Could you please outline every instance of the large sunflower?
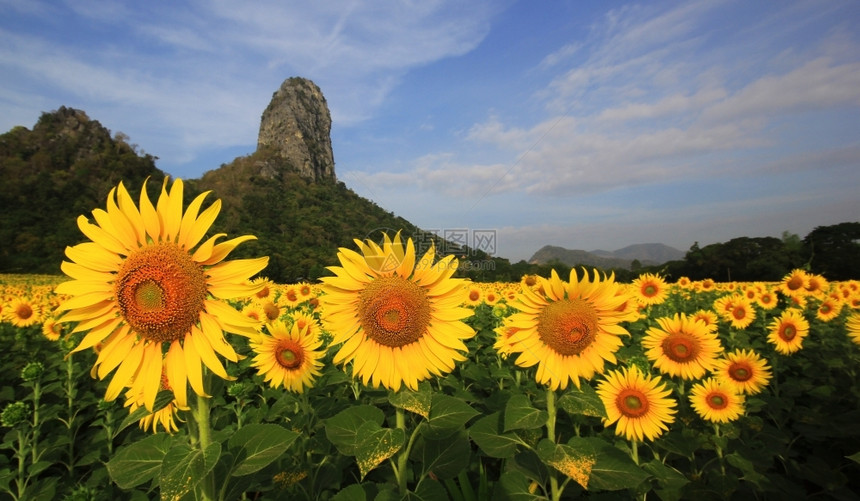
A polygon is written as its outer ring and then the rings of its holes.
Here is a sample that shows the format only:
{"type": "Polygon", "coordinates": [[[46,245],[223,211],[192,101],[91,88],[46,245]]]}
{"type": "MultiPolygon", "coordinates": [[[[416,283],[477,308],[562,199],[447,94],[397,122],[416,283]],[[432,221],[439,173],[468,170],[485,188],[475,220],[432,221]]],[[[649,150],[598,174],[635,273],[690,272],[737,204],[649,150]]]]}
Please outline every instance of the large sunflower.
{"type": "Polygon", "coordinates": [[[671,390],[666,388],[660,378],[643,374],[636,366],[608,372],[606,379],[598,384],[597,391],[607,411],[607,416],[604,420],[604,425],[608,426],[617,422],[615,430],[616,435],[623,435],[629,440],[643,441],[645,439],[653,440],[669,429],[667,425],[673,422],[676,404],[675,400],[669,397],[671,390]]]}
{"type": "Polygon", "coordinates": [[[522,367],[531,367],[537,364],[536,381],[553,389],[565,389],[571,380],[579,388],[580,378],[591,379],[595,373],[603,373],[605,361],[616,363],[615,352],[623,345],[619,336],[630,335],[620,322],[635,320],[636,312],[622,307],[630,297],[614,279],[614,275],[601,279],[596,269],[592,281],[586,271],[580,280],[575,270],[571,270],[569,282],[562,281],[553,269],[550,279],[539,278],[543,286],[539,289],[523,288],[517,302],[513,306],[520,311],[507,318],[503,327],[496,330],[499,336],[496,346],[502,354],[520,353],[514,363],[522,367]]]}
{"type": "Polygon", "coordinates": [[[736,392],[751,395],[761,392],[768,383],[771,377],[771,372],[766,360],[751,350],[739,349],[727,354],[716,362],[713,371],[716,377],[730,385],[736,392]]]}
{"type": "Polygon", "coordinates": [[[463,340],[474,337],[475,331],[463,322],[474,311],[463,307],[465,280],[450,278],[457,268],[457,261],[451,255],[434,263],[435,249],[432,245],[423,257],[416,261],[416,252],[411,237],[404,246],[398,231],[393,240],[386,234],[381,246],[371,240],[355,240],[362,253],[343,248],[339,249],[338,258],[342,266],[328,267],[336,275],[322,278],[324,295],[320,296],[321,318],[326,329],[333,334],[332,345],[342,344],[334,358],[334,363],[352,362],[353,377],[360,377],[365,384],[380,385],[397,392],[402,384],[415,391],[420,380],[452,371],[455,362],[467,359],[461,352],[469,351],[463,340]]]}
{"type": "Polygon", "coordinates": [[[254,295],[258,287],[248,285],[248,279],[266,266],[268,258],[223,261],[239,243],[256,238],[248,235],[217,243],[225,234],[215,234],[200,244],[220,210],[220,199],[200,212],[206,192],[195,198],[183,213],[183,182],[177,178],[168,192],[166,178],[156,205],[151,204],[144,182],[138,208],[122,183],[108,194],[107,210],[96,209],[92,213],[95,225],[82,215],[77,220],[79,228],[91,241],[67,248],[65,252],[70,261],[64,261],[60,268],[72,279],[59,285],[55,292],[71,296],[57,308],[65,312],[60,322],[79,322],[73,332],[88,332],[73,352],[95,347],[100,349],[93,371],[101,380],[116,369],[104,398],[111,402],[128,386],[133,395],[143,394],[143,405],[151,411],[164,371],[180,408],[187,406],[187,383],[199,396],[205,396],[201,363],[223,379],[230,379],[216,354],[237,362],[237,354],[225,339],[224,332],[253,336],[258,324],[243,316],[224,300],[254,295]]]}
{"type": "Polygon", "coordinates": [[[803,315],[801,310],[794,308],[789,308],[784,311],[779,318],[775,319],[769,326],[770,330],[767,340],[772,344],[778,352],[785,355],[789,355],[801,349],[803,340],[809,334],[809,323],[803,315]]]}
{"type": "Polygon", "coordinates": [[[717,335],[716,326],[680,313],[670,317],[657,318],[658,327],[650,327],[642,341],[647,358],[663,373],[689,380],[700,378],[711,368],[723,349],[717,335]]]}
{"type": "Polygon", "coordinates": [[[261,334],[251,337],[250,347],[256,354],[251,364],[273,388],[283,387],[291,392],[302,393],[305,387],[311,387],[314,381],[321,373],[323,351],[319,349],[322,343],[316,332],[312,332],[310,325],[300,326],[299,322],[294,322],[290,330],[283,321],[277,320],[266,325],[270,335],[261,334]]]}
{"type": "Polygon", "coordinates": [[[716,423],[726,423],[738,419],[744,412],[744,397],[735,391],[728,383],[716,378],[711,378],[694,385],[691,389],[689,398],[693,408],[699,416],[708,421],[716,423]]]}
{"type": "Polygon", "coordinates": [[[5,318],[16,327],[27,327],[41,322],[41,311],[37,303],[27,298],[13,298],[3,311],[5,318]]]}

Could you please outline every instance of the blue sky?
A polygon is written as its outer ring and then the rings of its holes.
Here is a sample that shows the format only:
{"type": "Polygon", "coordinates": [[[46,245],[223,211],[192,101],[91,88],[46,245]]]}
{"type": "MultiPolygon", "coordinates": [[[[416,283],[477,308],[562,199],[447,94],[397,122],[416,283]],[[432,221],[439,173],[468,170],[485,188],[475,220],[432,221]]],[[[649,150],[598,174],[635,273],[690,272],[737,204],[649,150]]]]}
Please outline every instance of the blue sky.
{"type": "Polygon", "coordinates": [[[496,256],[525,260],[545,244],[588,250],[615,250],[631,244],[661,242],[681,250],[744,236],[780,236],[784,230],[805,236],[813,227],[860,219],[860,3],[851,0],[642,2],[596,1],[353,1],[329,2],[257,1],[141,2],[0,0],[0,131],[34,125],[41,113],[66,106],[82,109],[113,132],[123,132],[144,151],[158,157],[157,167],[176,177],[193,178],[254,151],[261,113],[285,78],[307,77],[321,87],[333,115],[332,138],[337,178],[359,194],[425,229],[496,235],[496,256]]]}

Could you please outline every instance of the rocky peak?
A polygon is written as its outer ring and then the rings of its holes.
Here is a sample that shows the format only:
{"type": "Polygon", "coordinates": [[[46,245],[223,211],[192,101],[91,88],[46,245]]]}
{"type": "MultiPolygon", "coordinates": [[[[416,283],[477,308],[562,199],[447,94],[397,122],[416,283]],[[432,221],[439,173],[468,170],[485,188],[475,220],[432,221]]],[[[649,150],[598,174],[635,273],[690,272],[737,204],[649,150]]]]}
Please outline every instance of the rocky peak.
{"type": "Polygon", "coordinates": [[[308,79],[293,77],[284,81],[263,113],[258,138],[257,151],[264,149],[283,160],[302,175],[317,181],[325,179],[336,180],[330,134],[331,126],[331,116],[325,99],[319,87],[308,79]]]}

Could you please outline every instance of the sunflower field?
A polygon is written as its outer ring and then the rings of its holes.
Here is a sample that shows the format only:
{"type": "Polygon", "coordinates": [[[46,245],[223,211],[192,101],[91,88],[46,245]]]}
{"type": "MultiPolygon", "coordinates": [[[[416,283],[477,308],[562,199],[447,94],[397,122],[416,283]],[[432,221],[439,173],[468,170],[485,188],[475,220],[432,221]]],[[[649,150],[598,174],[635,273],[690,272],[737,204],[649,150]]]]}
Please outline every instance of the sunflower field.
{"type": "Polygon", "coordinates": [[[165,182],[157,200],[133,200],[121,184],[111,192],[106,207],[78,220],[82,243],[66,249],[63,276],[0,275],[0,335],[3,384],[0,388],[0,498],[18,500],[220,500],[305,499],[347,501],[378,500],[697,499],[860,499],[860,281],[833,281],[797,268],[778,282],[667,281],[658,274],[644,273],[628,284],[598,270],[575,269],[567,276],[524,276],[518,283],[475,283],[455,277],[457,258],[417,252],[413,241],[397,233],[338,250],[339,264],[317,283],[278,284],[259,275],[268,258],[228,259],[230,252],[254,236],[208,235],[221,206],[217,200],[204,208],[206,193],[185,204],[182,181],[165,182]]]}

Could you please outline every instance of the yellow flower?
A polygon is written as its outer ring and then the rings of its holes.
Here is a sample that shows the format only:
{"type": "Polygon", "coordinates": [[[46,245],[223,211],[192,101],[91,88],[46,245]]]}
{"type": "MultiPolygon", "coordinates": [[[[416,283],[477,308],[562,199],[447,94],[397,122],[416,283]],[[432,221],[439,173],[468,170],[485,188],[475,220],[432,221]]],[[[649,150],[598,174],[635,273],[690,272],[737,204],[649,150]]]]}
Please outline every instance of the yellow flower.
{"type": "Polygon", "coordinates": [[[201,363],[221,378],[230,379],[217,356],[236,362],[239,358],[224,336],[224,331],[249,336],[256,332],[257,323],[240,314],[225,300],[249,296],[259,290],[246,281],[266,266],[268,258],[223,261],[241,243],[256,237],[244,236],[218,243],[225,235],[219,233],[200,243],[220,210],[220,199],[200,212],[206,192],[195,198],[183,213],[183,182],[176,179],[168,194],[166,178],[156,205],[151,204],[144,184],[137,207],[122,183],[108,194],[107,210],[96,209],[92,213],[95,225],[82,215],[78,219],[79,229],[92,241],[66,248],[67,261],[60,268],[72,279],[57,286],[56,292],[70,297],[57,308],[65,314],[58,320],[78,323],[73,332],[88,332],[74,351],[100,347],[93,371],[102,380],[115,370],[104,399],[111,402],[128,386],[134,395],[143,394],[143,404],[151,411],[164,371],[180,407],[187,407],[187,383],[199,396],[207,396],[203,383],[201,363]]]}
{"type": "Polygon", "coordinates": [[[562,281],[553,269],[550,279],[539,278],[543,286],[537,289],[523,288],[517,303],[512,305],[520,311],[507,318],[504,326],[496,330],[500,336],[496,346],[501,354],[520,353],[514,363],[524,368],[537,365],[536,380],[554,390],[567,388],[570,380],[579,388],[580,378],[591,379],[597,373],[603,373],[605,361],[616,363],[615,352],[623,345],[619,336],[630,334],[620,323],[635,319],[636,312],[622,307],[631,297],[622,291],[623,287],[614,281],[614,275],[601,279],[596,269],[592,281],[586,271],[580,280],[575,270],[571,270],[569,282],[562,281]]]}
{"type": "Polygon", "coordinates": [[[793,308],[789,308],[782,313],[780,317],[776,319],[769,325],[770,331],[768,337],[768,341],[772,344],[778,352],[785,355],[789,355],[801,349],[803,340],[809,333],[809,322],[804,318],[801,310],[793,308]]]}
{"type": "Polygon", "coordinates": [[[843,306],[843,302],[833,297],[824,297],[821,301],[816,311],[816,318],[824,322],[828,322],[839,316],[843,306]]]}
{"type": "Polygon", "coordinates": [[[779,285],[779,289],[786,297],[804,296],[809,283],[809,274],[805,271],[801,269],[794,269],[782,279],[779,285]]]}
{"type": "Polygon", "coordinates": [[[597,391],[607,411],[607,417],[603,420],[605,427],[617,422],[615,434],[631,440],[643,441],[645,439],[654,440],[669,429],[667,425],[673,422],[676,404],[675,400],[669,397],[671,390],[667,389],[659,377],[642,374],[637,366],[609,372],[604,380],[598,384],[597,391]]]}
{"type": "Polygon", "coordinates": [[[742,296],[736,295],[734,297],[729,310],[726,316],[730,322],[733,328],[744,329],[752,323],[756,316],[755,310],[751,301],[742,296]]]}
{"type": "Polygon", "coordinates": [[[355,240],[362,253],[343,248],[339,249],[338,258],[342,266],[328,267],[336,275],[322,278],[324,294],[320,296],[321,318],[326,329],[333,334],[332,345],[342,344],[334,359],[334,363],[352,363],[352,376],[361,378],[364,384],[383,387],[396,391],[403,385],[415,391],[420,381],[452,371],[455,363],[466,359],[462,352],[469,351],[463,340],[474,337],[475,331],[463,322],[474,311],[463,307],[465,280],[451,278],[458,265],[453,256],[448,256],[434,263],[435,247],[431,245],[425,255],[416,261],[416,252],[411,237],[404,246],[399,233],[392,239],[386,234],[382,246],[370,240],[355,240]]]}
{"type": "Polygon", "coordinates": [[[751,395],[761,392],[768,383],[771,377],[770,368],[765,360],[752,350],[739,349],[726,354],[724,358],[719,359],[715,364],[713,371],[716,377],[722,380],[734,389],[736,393],[751,395]]]}
{"type": "Polygon", "coordinates": [[[652,327],[647,330],[642,342],[647,358],[653,362],[655,368],[670,376],[677,376],[687,380],[698,379],[711,369],[716,359],[723,350],[716,332],[716,325],[709,324],[680,313],[670,317],[663,317],[656,319],[659,327],[652,327]]]}
{"type": "Polygon", "coordinates": [[[846,320],[846,326],[847,332],[851,340],[856,344],[860,345],[860,313],[851,313],[846,320]]]}
{"type": "Polygon", "coordinates": [[[41,322],[41,312],[39,306],[34,302],[26,298],[13,298],[3,310],[4,316],[10,323],[16,327],[27,327],[41,322]]]}
{"type": "MultiPolygon", "coordinates": [[[[148,414],[139,420],[139,426],[143,431],[147,431],[151,430],[153,434],[158,433],[158,425],[161,424],[165,431],[170,434],[178,431],[178,427],[176,423],[176,419],[182,420],[177,417],[179,406],[175,400],[164,407],[148,414]]],[[[144,405],[144,397],[143,393],[134,393],[130,388],[126,393],[126,401],[124,406],[129,408],[129,413],[131,414],[144,405]]],[[[169,388],[162,385],[162,389],[169,389],[169,388]]]]}
{"type": "Polygon", "coordinates": [[[668,286],[663,278],[658,275],[648,273],[644,273],[634,280],[632,285],[638,299],[642,304],[651,305],[663,303],[666,299],[668,292],[668,286]]]}
{"type": "Polygon", "coordinates": [[[738,419],[744,412],[744,397],[734,391],[730,385],[716,378],[711,378],[693,386],[690,391],[690,401],[693,408],[699,416],[708,421],[716,423],[726,423],[738,419]]]}
{"type": "Polygon", "coordinates": [[[464,303],[468,306],[473,307],[480,305],[483,301],[483,292],[480,286],[476,284],[470,284],[466,290],[466,294],[464,303]]]}
{"type": "Polygon", "coordinates": [[[252,365],[264,379],[268,383],[274,388],[283,387],[291,392],[302,393],[306,387],[312,387],[315,378],[319,377],[324,353],[320,350],[321,340],[307,325],[302,329],[297,321],[289,330],[284,322],[278,320],[269,323],[267,327],[270,335],[260,334],[251,338],[250,346],[256,355],[253,359],[252,365]]]}

